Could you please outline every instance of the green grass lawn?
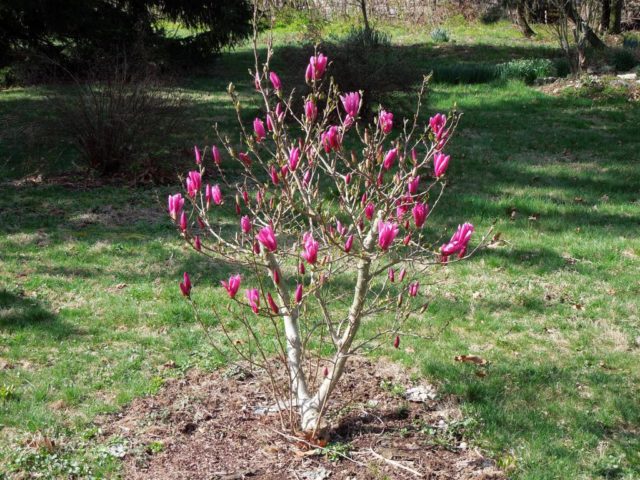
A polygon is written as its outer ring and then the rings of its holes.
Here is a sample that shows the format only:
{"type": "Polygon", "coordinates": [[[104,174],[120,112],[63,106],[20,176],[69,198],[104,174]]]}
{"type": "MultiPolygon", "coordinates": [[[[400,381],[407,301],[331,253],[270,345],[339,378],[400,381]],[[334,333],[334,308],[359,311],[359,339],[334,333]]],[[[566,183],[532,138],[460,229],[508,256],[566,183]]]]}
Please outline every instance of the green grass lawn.
{"type": "MultiPolygon", "coordinates": [[[[466,263],[434,270],[428,311],[412,325],[418,334],[439,336],[433,340],[403,339],[403,349],[382,351],[407,364],[417,366],[427,379],[460,397],[463,410],[473,421],[472,442],[493,456],[516,479],[640,478],[640,155],[640,107],[617,95],[596,101],[578,96],[550,97],[520,82],[497,82],[472,85],[432,84],[426,114],[448,110],[455,102],[464,115],[451,147],[450,187],[431,222],[434,229],[453,228],[459,221],[472,221],[481,233],[495,223],[501,239],[466,263]],[[456,354],[478,354],[490,362],[482,378],[471,365],[454,362],[456,354]]],[[[50,119],[43,87],[1,92],[0,173],[4,178],[0,203],[0,478],[21,471],[62,478],[117,475],[119,461],[99,439],[92,421],[98,414],[116,411],[135,397],[155,393],[166,378],[194,367],[209,369],[223,364],[205,340],[176,284],[185,269],[193,273],[197,298],[224,301],[217,283],[230,272],[222,265],[205,263],[182,245],[165,215],[165,195],[179,187],[146,188],[39,185],[14,181],[27,173],[68,171],[78,161],[71,147],[41,130],[41,123],[50,119]],[[49,452],[43,437],[56,442],[49,452]]],[[[230,130],[233,118],[223,95],[228,81],[243,82],[252,59],[244,47],[218,59],[210,76],[188,79],[181,87],[190,100],[187,126],[176,140],[180,147],[172,151],[178,168],[190,160],[189,146],[211,142],[211,125],[215,120],[230,130]]],[[[398,37],[418,70],[444,58],[502,63],[508,59],[558,55],[545,40],[521,41],[514,30],[499,23],[500,36],[479,27],[451,27],[456,44],[406,46],[424,37],[398,37]]],[[[410,100],[406,92],[388,94],[388,108],[402,112],[410,100]]],[[[241,94],[248,100],[252,86],[245,84],[241,94]]]]}

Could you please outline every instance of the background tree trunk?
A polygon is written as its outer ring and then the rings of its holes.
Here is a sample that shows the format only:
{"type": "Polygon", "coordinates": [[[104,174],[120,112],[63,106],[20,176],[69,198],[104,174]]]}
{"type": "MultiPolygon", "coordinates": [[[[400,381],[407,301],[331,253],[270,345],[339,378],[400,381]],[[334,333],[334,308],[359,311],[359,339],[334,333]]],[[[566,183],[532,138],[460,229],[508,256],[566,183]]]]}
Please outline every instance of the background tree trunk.
{"type": "Polygon", "coordinates": [[[534,35],[535,33],[530,26],[527,20],[527,11],[526,0],[518,0],[516,7],[517,23],[524,36],[528,38],[534,35]]]}
{"type": "Polygon", "coordinates": [[[611,0],[602,0],[602,6],[600,24],[600,32],[606,32],[609,30],[611,17],[611,0]]]}
{"type": "MultiPolygon", "coordinates": [[[[584,36],[586,40],[593,48],[602,49],[606,47],[606,46],[588,24],[581,16],[576,9],[575,3],[573,0],[564,1],[564,12],[567,17],[584,36]]],[[[623,0],[616,0],[617,2],[621,2],[623,0]]]]}
{"type": "Polygon", "coordinates": [[[368,35],[371,31],[371,30],[368,18],[366,0],[360,0],[360,6],[363,18],[363,20],[365,31],[368,35]]]}
{"type": "Polygon", "coordinates": [[[621,33],[621,26],[623,6],[623,0],[613,0],[613,7],[611,13],[613,18],[609,32],[615,34],[621,33]]]}

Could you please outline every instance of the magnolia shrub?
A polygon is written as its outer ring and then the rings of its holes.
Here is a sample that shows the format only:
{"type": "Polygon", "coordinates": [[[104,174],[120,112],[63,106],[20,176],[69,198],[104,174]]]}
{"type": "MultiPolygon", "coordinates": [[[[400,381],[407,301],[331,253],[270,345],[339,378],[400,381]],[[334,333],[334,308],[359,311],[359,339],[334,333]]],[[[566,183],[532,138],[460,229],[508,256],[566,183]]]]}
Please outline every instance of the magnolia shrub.
{"type": "MultiPolygon", "coordinates": [[[[237,272],[219,283],[229,301],[224,313],[219,305],[212,306],[225,340],[246,360],[268,372],[273,396],[296,413],[296,425],[306,432],[315,432],[350,356],[385,339],[398,348],[402,323],[425,308],[420,288],[420,278],[429,267],[447,262],[450,257],[465,258],[474,228],[469,222],[459,226],[449,241],[431,243],[423,229],[441,197],[450,160],[444,151],[459,119],[457,114],[431,116],[426,126],[421,123],[421,100],[427,84],[423,82],[413,117],[400,123],[389,110],[380,109],[373,123],[365,126],[359,116],[363,92],[341,93],[328,75],[329,59],[320,52],[311,57],[304,76],[308,87],[300,113],[294,107],[295,92],[285,96],[285,85],[269,67],[270,47],[263,65],[256,54],[255,72],[250,72],[262,110],[249,127],[241,121],[241,103],[232,83],[228,90],[240,123],[241,141],[237,145],[216,129],[219,144],[203,151],[195,147],[196,170],[189,172],[185,182],[186,194],[169,195],[168,211],[183,239],[201,254],[229,263],[237,272]],[[237,218],[232,229],[221,222],[220,207],[232,202],[237,218]],[[382,314],[387,320],[385,329],[362,328],[365,323],[382,314]],[[287,373],[286,386],[277,380],[275,363],[281,361],[287,373]],[[239,164],[232,178],[223,166],[231,162],[239,164]],[[239,323],[244,327],[243,341],[233,339],[239,323]]],[[[179,289],[191,301],[191,282],[186,272],[179,289]]]]}

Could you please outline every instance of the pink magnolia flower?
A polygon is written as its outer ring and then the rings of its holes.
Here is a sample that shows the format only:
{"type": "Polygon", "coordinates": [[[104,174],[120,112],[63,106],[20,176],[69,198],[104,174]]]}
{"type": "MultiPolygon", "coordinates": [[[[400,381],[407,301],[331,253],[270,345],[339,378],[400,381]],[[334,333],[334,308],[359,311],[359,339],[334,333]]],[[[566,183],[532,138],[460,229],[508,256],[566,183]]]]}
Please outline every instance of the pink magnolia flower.
{"type": "Polygon", "coordinates": [[[347,231],[347,227],[345,226],[338,220],[336,223],[336,230],[340,236],[344,236],[345,235],[347,231]]]}
{"type": "Polygon", "coordinates": [[[447,117],[443,114],[439,113],[429,119],[429,124],[431,129],[436,136],[437,139],[439,140],[444,132],[447,121],[447,117]]]}
{"type": "Polygon", "coordinates": [[[353,243],[354,237],[352,233],[346,240],[344,249],[346,253],[349,253],[351,250],[353,243]]]}
{"type": "Polygon", "coordinates": [[[400,200],[397,205],[396,210],[396,216],[399,221],[400,221],[405,214],[406,214],[409,209],[409,205],[400,200]]]}
{"type": "Polygon", "coordinates": [[[236,274],[229,277],[228,281],[223,280],[219,283],[226,289],[230,298],[234,299],[240,287],[241,283],[241,278],[240,274],[236,274]]]}
{"type": "Polygon", "coordinates": [[[279,270],[275,269],[270,273],[272,273],[272,277],[274,284],[279,285],[280,283],[280,275],[279,270]]]}
{"type": "Polygon", "coordinates": [[[345,184],[348,185],[351,183],[352,176],[351,173],[347,173],[345,176],[345,184]]]}
{"type": "Polygon", "coordinates": [[[375,207],[373,203],[368,203],[365,208],[364,210],[365,216],[368,219],[366,220],[370,220],[373,218],[374,210],[375,212],[375,207]]]}
{"type": "Polygon", "coordinates": [[[409,294],[411,297],[415,297],[417,295],[419,288],[419,282],[418,281],[411,283],[409,286],[409,294]]]}
{"type": "Polygon", "coordinates": [[[189,297],[191,292],[192,286],[188,272],[184,272],[183,277],[183,282],[179,282],[179,287],[182,293],[185,297],[189,297]]]}
{"type": "Polygon", "coordinates": [[[194,249],[197,251],[201,251],[202,248],[202,244],[199,236],[197,235],[196,234],[194,241],[194,249]]]}
{"type": "Polygon", "coordinates": [[[341,101],[344,108],[349,117],[355,118],[358,114],[360,106],[360,96],[358,92],[353,92],[340,96],[341,101]]]}
{"type": "Polygon", "coordinates": [[[303,288],[302,284],[298,284],[295,291],[295,299],[296,303],[300,303],[302,301],[303,295],[303,288]]]}
{"type": "Polygon", "coordinates": [[[170,217],[174,220],[176,220],[181,212],[184,206],[184,199],[180,193],[168,196],[168,210],[170,217]]]}
{"type": "Polygon", "coordinates": [[[301,261],[300,260],[298,267],[298,271],[300,275],[304,275],[306,270],[304,263],[301,261]]]}
{"type": "Polygon", "coordinates": [[[199,166],[202,162],[201,152],[199,150],[197,146],[194,146],[195,162],[199,166]]]}
{"type": "Polygon", "coordinates": [[[389,268],[388,273],[388,277],[391,283],[395,282],[395,271],[393,268],[389,268]]]}
{"type": "Polygon", "coordinates": [[[211,188],[211,198],[216,205],[220,205],[222,203],[223,199],[220,187],[218,184],[217,184],[212,187],[211,188]]]}
{"type": "Polygon", "coordinates": [[[271,166],[270,169],[269,173],[272,183],[277,186],[279,184],[279,180],[278,171],[275,166],[271,166]]]}
{"type": "Polygon", "coordinates": [[[310,100],[305,103],[305,107],[304,108],[306,121],[311,124],[316,118],[318,113],[316,103],[310,100]]]}
{"type": "Polygon", "coordinates": [[[399,280],[401,283],[404,279],[406,275],[406,270],[403,268],[402,268],[399,273],[399,280]]]}
{"type": "Polygon", "coordinates": [[[188,177],[186,180],[186,184],[188,195],[193,198],[200,189],[202,181],[201,180],[201,174],[196,171],[192,171],[188,173],[188,177]]]}
{"type": "Polygon", "coordinates": [[[264,124],[262,120],[258,118],[255,118],[253,122],[253,126],[256,138],[256,141],[259,143],[265,138],[266,134],[265,128],[264,124]]]}
{"type": "Polygon", "coordinates": [[[242,193],[242,197],[245,204],[249,204],[249,195],[247,190],[243,190],[242,193]]]}
{"type": "Polygon", "coordinates": [[[251,166],[252,162],[250,157],[248,153],[244,152],[240,152],[238,155],[239,158],[244,165],[248,167],[251,166]]]}
{"type": "Polygon", "coordinates": [[[298,165],[300,158],[300,149],[297,147],[289,149],[289,155],[288,166],[290,171],[295,171],[298,165]]]}
{"type": "Polygon", "coordinates": [[[310,264],[315,264],[317,260],[317,256],[319,248],[318,242],[314,240],[311,232],[305,232],[303,242],[304,252],[300,255],[310,264]]]}
{"type": "Polygon", "coordinates": [[[381,222],[378,226],[378,241],[379,245],[382,250],[387,250],[393,242],[397,235],[399,231],[397,224],[390,222],[381,222]]]}
{"type": "Polygon", "coordinates": [[[385,170],[389,170],[393,165],[397,157],[398,152],[397,148],[392,148],[394,149],[389,150],[386,154],[383,161],[383,167],[385,170]]]}
{"type": "Polygon", "coordinates": [[[259,242],[266,248],[270,251],[273,252],[277,250],[277,241],[273,229],[269,226],[268,226],[261,229],[256,237],[259,242]]]}
{"type": "Polygon", "coordinates": [[[436,152],[433,159],[434,165],[434,172],[436,177],[439,177],[445,173],[448,167],[450,156],[444,154],[440,152],[436,152]]]}
{"type": "Polygon", "coordinates": [[[307,188],[311,180],[312,175],[312,171],[310,170],[308,170],[304,173],[303,178],[303,185],[307,188]]]}
{"type": "Polygon", "coordinates": [[[308,82],[321,79],[325,72],[328,60],[326,56],[321,53],[311,57],[305,73],[305,80],[308,82]]]}
{"type": "Polygon", "coordinates": [[[282,122],[285,116],[286,112],[283,108],[281,103],[277,103],[276,107],[275,108],[275,114],[278,121],[282,122]]]}
{"type": "Polygon", "coordinates": [[[185,212],[184,211],[181,213],[180,220],[180,228],[182,232],[185,232],[187,228],[187,220],[185,212]]]}
{"type": "Polygon", "coordinates": [[[209,184],[207,184],[205,188],[205,195],[206,207],[207,209],[211,206],[210,205],[212,199],[212,196],[211,185],[209,184]]]}
{"type": "Polygon", "coordinates": [[[321,137],[321,141],[323,145],[325,152],[328,153],[333,150],[338,151],[341,147],[342,139],[337,126],[331,126],[327,131],[322,133],[321,137]]]}
{"type": "Polygon", "coordinates": [[[212,148],[212,154],[214,162],[216,165],[220,165],[221,161],[221,156],[218,148],[214,145],[212,148]]]}
{"type": "Polygon", "coordinates": [[[441,250],[443,257],[443,262],[446,262],[448,256],[458,253],[458,257],[462,259],[466,253],[470,239],[475,229],[473,225],[469,223],[464,223],[463,225],[459,225],[457,230],[452,237],[449,243],[442,245],[441,250]]]}
{"type": "Polygon", "coordinates": [[[417,176],[412,178],[408,183],[408,190],[409,194],[414,195],[417,193],[419,185],[420,177],[419,175],[417,176]]]}
{"type": "Polygon", "coordinates": [[[258,289],[253,288],[255,289],[247,289],[246,292],[246,296],[249,303],[253,311],[256,315],[259,311],[260,295],[258,289]]]}
{"type": "Polygon", "coordinates": [[[279,312],[279,308],[275,302],[270,292],[267,295],[267,301],[271,309],[274,314],[278,314],[279,312]]]}
{"type": "Polygon", "coordinates": [[[278,91],[281,90],[282,86],[280,79],[276,73],[274,72],[270,72],[269,77],[271,82],[274,89],[278,91]]]}
{"type": "Polygon", "coordinates": [[[253,244],[253,251],[256,255],[259,254],[260,254],[260,245],[258,241],[255,241],[253,244]]]}
{"type": "Polygon", "coordinates": [[[250,232],[252,228],[252,223],[249,217],[245,215],[241,217],[241,222],[240,220],[241,228],[242,232],[246,234],[250,232]]]}
{"type": "Polygon", "coordinates": [[[416,203],[412,210],[413,219],[415,224],[417,228],[421,228],[424,224],[426,220],[428,214],[429,208],[426,203],[416,203]]]}
{"type": "Polygon", "coordinates": [[[385,135],[391,133],[393,126],[393,114],[382,109],[379,114],[379,124],[382,131],[385,135]]]}
{"type": "Polygon", "coordinates": [[[404,238],[403,241],[403,243],[406,247],[410,242],[411,238],[411,234],[407,234],[404,238]]]}

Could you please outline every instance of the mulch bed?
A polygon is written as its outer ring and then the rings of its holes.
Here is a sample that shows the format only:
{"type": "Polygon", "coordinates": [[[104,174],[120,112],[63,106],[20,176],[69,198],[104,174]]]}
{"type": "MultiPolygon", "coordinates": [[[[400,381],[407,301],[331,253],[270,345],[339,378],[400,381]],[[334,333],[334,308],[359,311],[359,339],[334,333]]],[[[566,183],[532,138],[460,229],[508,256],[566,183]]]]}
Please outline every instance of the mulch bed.
{"type": "Polygon", "coordinates": [[[461,413],[454,398],[439,398],[432,387],[424,384],[422,401],[407,401],[403,392],[416,385],[403,368],[384,360],[373,361],[353,358],[329,406],[330,444],[324,449],[310,447],[283,429],[277,413],[262,413],[272,402],[267,394],[268,390],[261,377],[219,371],[211,373],[192,371],[183,377],[169,380],[157,395],[135,400],[125,411],[100,419],[106,442],[123,457],[125,477],[131,479],[297,479],[304,480],[398,478],[454,479],[505,479],[494,463],[466,444],[461,413]]]}

